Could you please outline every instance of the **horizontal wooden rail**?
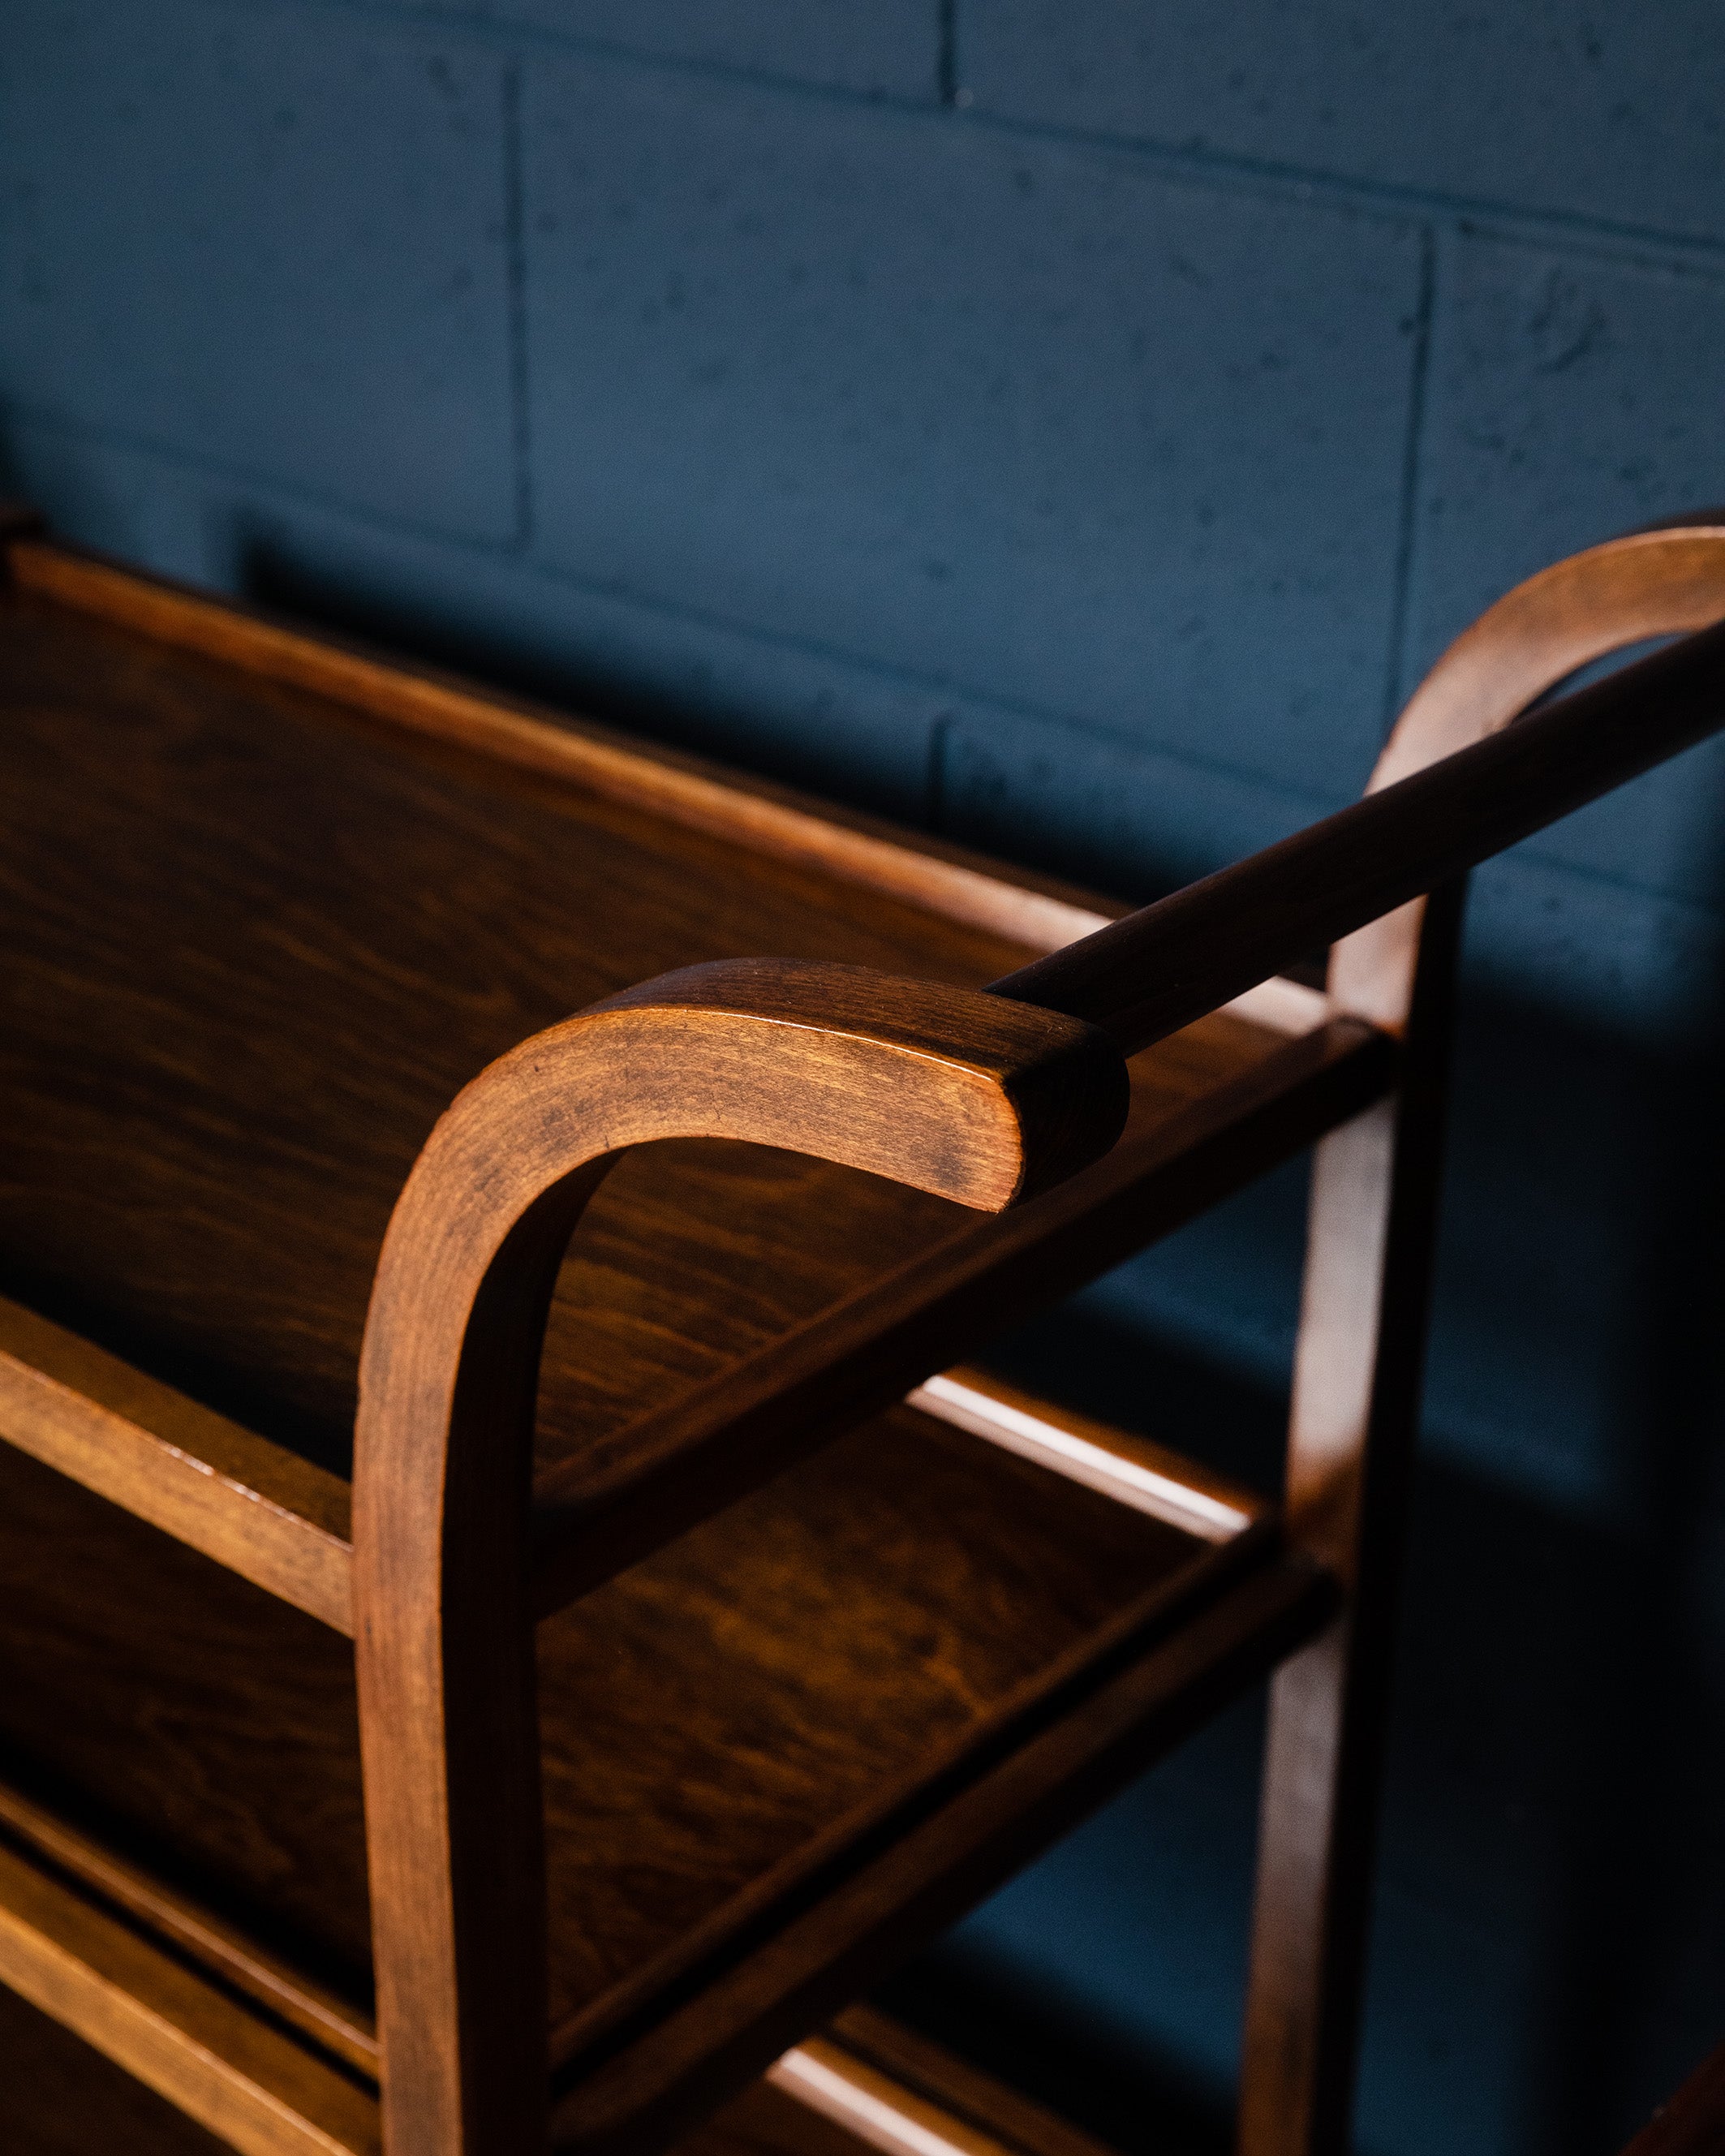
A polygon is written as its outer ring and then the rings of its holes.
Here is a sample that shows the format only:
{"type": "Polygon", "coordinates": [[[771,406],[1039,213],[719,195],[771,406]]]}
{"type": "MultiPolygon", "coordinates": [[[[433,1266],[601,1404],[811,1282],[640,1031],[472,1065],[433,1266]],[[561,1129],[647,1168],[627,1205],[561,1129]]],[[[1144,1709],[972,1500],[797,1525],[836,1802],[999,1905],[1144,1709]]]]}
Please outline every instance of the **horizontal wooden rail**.
{"type": "Polygon", "coordinates": [[[105,2055],[243,2156],[381,2156],[377,2102],[361,2086],[140,1933],[0,1841],[0,1982],[105,2055]]]}
{"type": "Polygon", "coordinates": [[[285,2021],[362,2077],[376,2082],[378,2051],[371,2015],[186,1892],[0,1780],[0,1846],[9,1846],[162,1943],[182,1962],[201,1969],[228,1991],[250,1999],[274,2020],[285,2021]]]}
{"type": "Polygon", "coordinates": [[[1725,726],[1725,623],[1718,624],[1554,703],[1263,850],[993,983],[993,993],[1084,1019],[1108,1032],[1128,1055],[1146,1048],[1298,959],[1455,876],[1725,726]]]}
{"type": "Polygon", "coordinates": [[[339,1631],[352,1632],[350,1493],[347,1483],[225,1419],[65,1329],[0,1297],[0,1440],[145,1520],[339,1631]]]}

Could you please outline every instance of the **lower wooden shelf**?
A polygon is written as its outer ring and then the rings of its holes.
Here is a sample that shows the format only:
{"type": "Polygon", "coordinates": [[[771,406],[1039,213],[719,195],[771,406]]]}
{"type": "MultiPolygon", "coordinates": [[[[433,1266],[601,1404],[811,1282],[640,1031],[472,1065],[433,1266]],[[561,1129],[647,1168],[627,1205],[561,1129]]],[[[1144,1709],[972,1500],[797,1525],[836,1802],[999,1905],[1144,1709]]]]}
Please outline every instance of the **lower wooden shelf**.
{"type": "MultiPolygon", "coordinates": [[[[375,2109],[352,2085],[324,2072],[295,2047],[251,2035],[253,2076],[231,2072],[226,2107],[213,2102],[215,2082],[195,2087],[183,2065],[234,2010],[216,1989],[184,1975],[179,1986],[151,1971],[148,1994],[66,1992],[52,1945],[23,1939],[18,1912],[0,1921],[8,1986],[0,1989],[0,2145],[16,2156],[219,2156],[222,2150],[296,2148],[356,2151],[377,2148],[375,2109]],[[298,2140],[264,2082],[293,2088],[295,2111],[310,2097],[341,2133],[321,2136],[300,2117],[298,2140]]],[[[781,2059],[764,2076],[678,2144],[672,2156],[1108,2156],[1101,2145],[1056,2116],[874,2010],[855,2007],[781,2059]]],[[[62,1929],[75,1932],[85,1954],[126,1981],[138,1977],[137,1946],[87,1907],[59,1911],[62,1929]]],[[[38,1881],[22,1896],[53,1922],[46,1904],[64,1891],[38,1881]]],[[[0,1860],[8,1892],[19,1885],[10,1860],[0,1860]]]]}
{"type": "MultiPolygon", "coordinates": [[[[772,2060],[781,2030],[798,2033],[862,1989],[910,1945],[969,1904],[1264,1671],[1322,1614],[1327,1584],[1305,1561],[1278,1556],[1247,1571],[1162,1639],[1128,1654],[1076,1706],[900,1832],[880,1835],[873,1852],[756,1948],[694,1988],[683,2010],[662,2011],[599,2059],[568,2055],[556,2120],[555,2145],[583,2149],[665,2144],[772,2060]]],[[[380,2147],[373,2084],[363,2067],[369,2033],[364,2014],[317,1991],[288,1966],[14,1793],[0,1801],[0,1981],[245,2156],[369,2156],[380,2147]]],[[[824,2087],[831,2112],[834,2063],[819,2071],[818,2058],[781,2072],[775,2087],[808,2106],[824,2087]]],[[[900,2156],[934,2156],[913,2134],[900,2156]]]]}
{"type": "MultiPolygon", "coordinates": [[[[1288,1554],[1263,1503],[1154,1445],[1029,1401],[973,1373],[942,1377],[541,1625],[538,1635],[549,1876],[553,2125],[557,2146],[628,2156],[670,2145],[1310,1635],[1332,1605],[1332,1586],[1307,1559],[1288,1554]]],[[[0,1978],[249,2156],[297,2156],[375,2146],[375,2062],[352,1651],[347,1639],[39,1461],[0,1446],[0,1654],[16,1675],[0,1697],[0,1978]]]]}
{"type": "MultiPolygon", "coordinates": [[[[1270,1510],[1176,1455],[961,1371],[947,1374],[540,1627],[557,2013],[552,2025],[553,2146],[587,2156],[1082,2156],[1070,2131],[929,2053],[845,2005],[1311,1635],[1334,1605],[1334,1585],[1308,1558],[1286,1551],[1270,1510]]],[[[0,1703],[0,2146],[21,2153],[123,2146],[133,2156],[231,2148],[244,2156],[379,2156],[348,1642],[340,1635],[22,1451],[0,1445],[0,1647],[18,1674],[0,1703]]]]}

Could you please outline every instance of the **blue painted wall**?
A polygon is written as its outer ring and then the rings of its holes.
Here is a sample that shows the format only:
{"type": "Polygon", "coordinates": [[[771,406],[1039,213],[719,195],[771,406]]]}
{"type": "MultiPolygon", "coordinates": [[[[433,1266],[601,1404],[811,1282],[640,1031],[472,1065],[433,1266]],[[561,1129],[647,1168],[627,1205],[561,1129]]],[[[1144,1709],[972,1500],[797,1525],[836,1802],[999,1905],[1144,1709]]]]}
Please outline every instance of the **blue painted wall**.
{"type": "MultiPolygon", "coordinates": [[[[964,838],[1147,894],[1267,841],[1356,791],[1397,704],[1449,637],[1508,583],[1609,531],[1725,495],[1725,26],[1712,0],[1604,11],[1571,0],[1125,5],[1125,0],[501,0],[470,6],[9,0],[0,34],[0,476],[71,535],[184,577],[341,619],[964,838]]],[[[1725,977],[1724,750],[1707,749],[1575,820],[1479,878],[1416,1564],[1406,1628],[1362,2107],[1363,2145],[1384,2154],[1607,2150],[1725,2023],[1725,1482],[1719,1440],[1719,1016],[1725,977]]],[[[1112,1809],[907,1975],[899,2000],[1137,2147],[1157,2107],[1204,2146],[1227,2107],[1257,1732],[1243,1711],[1112,1809]]],[[[1291,1324],[1301,1188],[1284,1174],[999,1351],[1048,1387],[1267,1473],[1291,1324]]]]}

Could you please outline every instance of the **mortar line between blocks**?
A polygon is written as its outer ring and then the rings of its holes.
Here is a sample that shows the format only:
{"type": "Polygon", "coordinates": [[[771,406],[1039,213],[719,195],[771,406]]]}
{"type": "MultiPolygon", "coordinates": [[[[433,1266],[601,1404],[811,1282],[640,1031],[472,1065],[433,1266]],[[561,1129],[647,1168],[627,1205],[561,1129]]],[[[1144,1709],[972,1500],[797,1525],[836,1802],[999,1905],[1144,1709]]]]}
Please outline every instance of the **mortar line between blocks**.
{"type": "Polygon", "coordinates": [[[506,251],[511,409],[511,436],[517,546],[525,551],[533,536],[533,511],[525,224],[525,190],[521,116],[521,68],[519,59],[511,59],[503,77],[506,251]]]}
{"type": "Polygon", "coordinates": [[[1409,690],[1410,650],[1413,615],[1412,586],[1419,555],[1419,514],[1424,475],[1430,396],[1430,355],[1435,316],[1439,248],[1437,231],[1429,223],[1421,228],[1420,279],[1409,368],[1408,423],[1404,449],[1394,580],[1389,635],[1384,731],[1386,737],[1409,690]]]}

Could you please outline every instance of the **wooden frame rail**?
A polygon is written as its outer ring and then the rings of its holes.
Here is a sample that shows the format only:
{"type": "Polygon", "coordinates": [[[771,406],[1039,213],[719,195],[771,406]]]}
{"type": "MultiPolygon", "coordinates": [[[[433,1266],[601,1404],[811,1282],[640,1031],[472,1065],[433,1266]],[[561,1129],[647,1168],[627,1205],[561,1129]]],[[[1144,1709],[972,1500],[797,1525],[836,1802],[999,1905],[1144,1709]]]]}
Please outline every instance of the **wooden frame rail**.
{"type": "Polygon", "coordinates": [[[1083,1019],[1109,1033],[1128,1055],[1151,1045],[1308,952],[1352,934],[1725,726],[1725,624],[1706,630],[1404,776],[1296,834],[995,982],[991,993],[1083,1019]]]}
{"type": "MultiPolygon", "coordinates": [[[[1419,1405],[1440,1163],[1441,1112],[1463,891],[1452,881],[1433,904],[1378,888],[1384,911],[1333,946],[1327,980],[1332,1007],[1407,1036],[1399,1098],[1370,1108],[1321,1141],[1315,1155],[1285,1474],[1289,1532],[1345,1585],[1346,1600],[1324,1634],[1285,1663],[1274,1679],[1261,1794],[1258,1881],[1244,2037],[1238,2143],[1242,2156],[1340,2156],[1349,2143],[1380,1761],[1389,1705],[1390,1656],[1419,1405]]],[[[1378,844],[1423,846],[1425,869],[1453,875],[1463,857],[1447,850],[1466,788],[1445,803],[1445,777],[1490,774],[1476,750],[1575,671],[1617,649],[1652,638],[1690,634],[1674,658],[1681,680],[1701,649],[1701,678],[1689,672],[1667,754],[1707,716],[1706,675],[1725,609],[1725,517],[1707,512],[1589,549],[1542,571],[1500,599],[1445,651],[1409,702],[1373,774],[1363,808],[1424,772],[1425,792],[1399,791],[1400,831],[1378,823],[1378,844]]],[[[1646,700],[1664,675],[1630,668],[1593,691],[1522,721],[1508,779],[1522,798],[1502,828],[1512,832],[1546,780],[1538,764],[1576,723],[1595,758],[1587,783],[1597,785],[1613,756],[1611,726],[1644,730],[1615,768],[1629,776],[1661,721],[1646,700]]]]}

